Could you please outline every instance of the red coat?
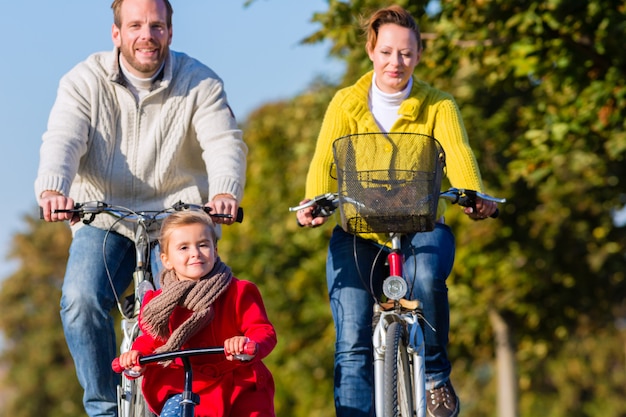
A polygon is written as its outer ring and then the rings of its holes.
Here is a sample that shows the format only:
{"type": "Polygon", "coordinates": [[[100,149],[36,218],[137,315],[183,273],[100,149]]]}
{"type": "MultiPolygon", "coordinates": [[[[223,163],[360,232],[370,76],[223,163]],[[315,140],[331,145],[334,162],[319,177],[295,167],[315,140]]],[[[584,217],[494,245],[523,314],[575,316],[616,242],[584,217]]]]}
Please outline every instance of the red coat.
{"type": "MultiPolygon", "coordinates": [[[[234,278],[228,288],[214,303],[214,318],[207,328],[190,338],[182,349],[221,346],[227,338],[242,335],[257,343],[258,349],[255,358],[248,362],[227,361],[223,354],[211,354],[191,357],[193,372],[193,391],[200,395],[200,404],[195,407],[195,416],[200,417],[246,416],[263,417],[275,417],[273,401],[275,388],[271,373],[261,360],[268,355],[277,343],[275,331],[267,316],[259,290],[253,283],[234,278]]],[[[156,363],[147,365],[143,378],[142,391],[151,410],[159,414],[166,400],[172,395],[183,392],[184,370],[182,361],[178,360],[165,368],[156,363]]],[[[137,338],[133,345],[133,349],[139,350],[142,355],[148,355],[165,342],[155,340],[146,333],[137,338]]],[[[185,308],[178,306],[174,311],[170,319],[170,333],[193,313],[185,308]]],[[[149,291],[144,298],[144,305],[162,291],[149,291]]]]}

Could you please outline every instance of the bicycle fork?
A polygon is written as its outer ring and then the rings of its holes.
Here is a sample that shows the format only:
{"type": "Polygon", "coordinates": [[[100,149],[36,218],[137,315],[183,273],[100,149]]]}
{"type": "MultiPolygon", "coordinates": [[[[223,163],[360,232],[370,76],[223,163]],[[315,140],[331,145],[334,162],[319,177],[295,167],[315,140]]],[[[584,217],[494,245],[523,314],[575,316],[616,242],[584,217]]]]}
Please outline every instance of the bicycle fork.
{"type": "Polygon", "coordinates": [[[426,417],[425,362],[425,347],[424,336],[420,321],[420,314],[416,311],[400,313],[393,311],[384,311],[382,306],[377,303],[374,307],[374,315],[376,323],[373,332],[373,349],[375,400],[376,417],[386,417],[383,412],[385,391],[384,372],[385,350],[391,347],[386,346],[387,334],[387,329],[392,322],[399,322],[403,324],[407,341],[407,352],[409,356],[412,379],[411,384],[413,399],[414,415],[418,417],[426,417]]]}

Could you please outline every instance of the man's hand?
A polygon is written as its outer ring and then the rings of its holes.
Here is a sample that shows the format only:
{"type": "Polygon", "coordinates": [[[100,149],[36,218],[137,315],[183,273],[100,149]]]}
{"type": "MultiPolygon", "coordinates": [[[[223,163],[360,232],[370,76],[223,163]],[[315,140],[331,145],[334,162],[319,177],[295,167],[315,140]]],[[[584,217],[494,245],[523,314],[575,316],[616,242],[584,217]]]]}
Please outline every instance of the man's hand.
{"type": "Polygon", "coordinates": [[[55,191],[45,191],[40,195],[39,204],[42,209],[43,219],[48,222],[53,222],[69,220],[72,225],[79,221],[79,217],[72,213],[55,213],[54,210],[64,209],[66,210],[74,208],[74,200],[55,191]]]}
{"type": "Polygon", "coordinates": [[[224,224],[229,225],[234,223],[237,217],[238,206],[238,202],[232,195],[228,194],[219,194],[214,197],[212,201],[209,202],[205,205],[211,208],[211,214],[227,214],[231,215],[231,218],[221,217],[212,217],[214,223],[219,224],[224,224]]]}

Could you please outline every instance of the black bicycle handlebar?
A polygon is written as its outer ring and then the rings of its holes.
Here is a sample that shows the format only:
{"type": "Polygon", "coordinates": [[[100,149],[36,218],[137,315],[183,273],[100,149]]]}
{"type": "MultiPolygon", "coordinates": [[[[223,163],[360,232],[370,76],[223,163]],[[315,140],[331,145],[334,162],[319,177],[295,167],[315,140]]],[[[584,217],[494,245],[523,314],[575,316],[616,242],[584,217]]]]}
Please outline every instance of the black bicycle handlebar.
{"type": "MultiPolygon", "coordinates": [[[[181,417],[193,417],[195,406],[200,403],[200,399],[199,395],[193,392],[193,372],[190,357],[199,355],[224,353],[224,347],[209,347],[207,348],[201,348],[181,350],[143,356],[139,358],[139,364],[142,365],[153,362],[160,362],[180,358],[183,363],[185,373],[184,384],[184,388],[182,393],[183,399],[181,403],[181,417]]],[[[258,346],[255,341],[247,341],[244,347],[243,353],[239,355],[233,355],[235,359],[242,361],[249,361],[256,355],[258,346]]],[[[118,373],[124,372],[128,378],[134,379],[138,377],[142,374],[130,370],[124,370],[119,363],[119,358],[115,358],[111,365],[113,370],[118,373]]]]}
{"type": "MultiPolygon", "coordinates": [[[[457,204],[464,207],[471,207],[476,210],[476,199],[478,197],[484,200],[499,203],[505,203],[506,199],[493,197],[474,190],[453,188],[440,193],[440,198],[444,198],[453,204],[457,204]]],[[[337,193],[326,193],[315,197],[309,201],[294,207],[288,209],[293,212],[310,207],[314,207],[311,213],[313,217],[329,217],[338,208],[339,202],[339,198],[337,193]]],[[[489,217],[496,218],[499,214],[499,210],[498,209],[489,217]]],[[[355,204],[360,205],[356,201],[355,204]]]]}
{"type": "MultiPolygon", "coordinates": [[[[211,354],[224,354],[224,347],[206,347],[202,348],[186,349],[169,352],[151,354],[139,357],[138,361],[140,365],[157,362],[162,362],[172,360],[179,358],[186,358],[196,356],[211,354]]],[[[236,360],[243,361],[249,361],[256,355],[258,348],[257,343],[253,341],[247,341],[244,346],[243,352],[237,355],[233,355],[236,360]]],[[[111,366],[114,372],[119,373],[123,372],[124,368],[119,363],[119,358],[116,358],[112,361],[111,366]]]]}
{"type": "MultiPolygon", "coordinates": [[[[476,199],[478,197],[484,200],[499,203],[505,203],[507,199],[493,197],[474,190],[451,188],[440,194],[440,198],[443,198],[449,201],[453,204],[457,204],[463,207],[470,207],[476,210],[476,199]]],[[[496,219],[499,215],[499,210],[497,207],[496,210],[490,217],[496,219]]]]}
{"type": "MultiPolygon", "coordinates": [[[[77,214],[85,224],[90,224],[94,219],[97,214],[107,213],[130,222],[137,221],[141,219],[149,218],[153,220],[160,220],[175,211],[194,210],[200,210],[205,212],[215,218],[232,218],[231,214],[211,214],[211,207],[179,201],[171,207],[160,211],[135,211],[124,207],[112,205],[101,201],[92,201],[94,202],[76,203],[73,209],[58,209],[53,211],[56,213],[70,213],[77,214]],[[86,214],[90,216],[85,219],[86,214]]],[[[235,221],[241,223],[244,217],[244,213],[243,208],[239,207],[235,221]]],[[[40,207],[40,219],[44,219],[43,209],[44,208],[40,207]]]]}

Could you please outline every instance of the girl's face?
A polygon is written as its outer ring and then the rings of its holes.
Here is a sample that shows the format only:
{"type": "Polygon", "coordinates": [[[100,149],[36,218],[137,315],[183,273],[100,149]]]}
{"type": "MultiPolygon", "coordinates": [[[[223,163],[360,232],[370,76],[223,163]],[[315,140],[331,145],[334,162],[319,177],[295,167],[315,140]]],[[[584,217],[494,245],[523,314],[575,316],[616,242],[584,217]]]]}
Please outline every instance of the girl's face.
{"type": "Polygon", "coordinates": [[[169,236],[167,247],[165,252],[161,254],[161,259],[165,268],[175,271],[178,278],[182,280],[188,280],[197,281],[208,273],[213,269],[217,255],[213,238],[209,227],[199,223],[195,224],[184,225],[174,228],[169,236]]]}
{"type": "Polygon", "coordinates": [[[376,76],[376,84],[379,89],[386,93],[394,93],[403,90],[407,85],[413,73],[414,69],[420,61],[421,53],[415,34],[411,29],[394,24],[385,24],[379,27],[377,41],[376,45],[368,51],[369,58],[372,62],[376,76]]]}

